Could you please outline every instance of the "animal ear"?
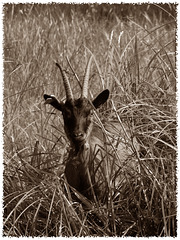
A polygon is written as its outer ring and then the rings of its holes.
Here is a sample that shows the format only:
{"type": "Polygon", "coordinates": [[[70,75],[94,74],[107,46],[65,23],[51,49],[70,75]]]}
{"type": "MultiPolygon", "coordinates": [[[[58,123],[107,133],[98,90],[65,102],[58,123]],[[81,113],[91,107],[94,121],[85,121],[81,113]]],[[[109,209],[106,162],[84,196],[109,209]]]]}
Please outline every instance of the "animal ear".
{"type": "Polygon", "coordinates": [[[61,103],[54,97],[56,96],[44,94],[45,104],[49,104],[55,108],[60,111],[62,111],[62,109],[63,103],[61,103]]]}
{"type": "Polygon", "coordinates": [[[109,90],[107,89],[103,91],[92,101],[92,102],[95,108],[98,108],[99,107],[106,102],[109,96],[109,90]]]}

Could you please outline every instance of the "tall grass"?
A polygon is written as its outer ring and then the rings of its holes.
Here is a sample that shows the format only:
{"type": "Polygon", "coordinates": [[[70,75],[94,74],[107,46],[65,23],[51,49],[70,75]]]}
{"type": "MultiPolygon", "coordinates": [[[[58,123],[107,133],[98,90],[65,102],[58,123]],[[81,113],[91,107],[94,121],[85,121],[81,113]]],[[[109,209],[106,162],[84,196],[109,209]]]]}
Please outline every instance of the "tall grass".
{"type": "MultiPolygon", "coordinates": [[[[79,5],[5,4],[4,9],[4,147],[4,227],[3,232],[4,236],[154,236],[176,236],[176,154],[177,150],[176,137],[176,27],[176,4],[156,5],[147,4],[141,5],[79,5]],[[71,81],[74,94],[78,97],[79,85],[73,69],[81,82],[83,78],[85,66],[91,53],[94,57],[95,61],[91,70],[90,89],[92,96],[96,96],[103,88],[108,88],[111,93],[109,102],[100,110],[99,117],[108,121],[115,120],[127,125],[132,134],[138,141],[140,150],[128,158],[126,163],[129,167],[135,159],[139,167],[133,169],[129,172],[127,167],[121,167],[118,173],[122,178],[116,190],[105,204],[95,203],[91,209],[84,209],[81,203],[72,201],[71,196],[64,178],[64,165],[69,145],[64,132],[62,119],[61,115],[44,105],[43,94],[54,94],[62,101],[65,96],[64,89],[54,62],[57,61],[64,66],[71,81]],[[72,67],[70,68],[67,57],[72,67]]],[[[84,203],[92,205],[84,198],[84,203]]]]}

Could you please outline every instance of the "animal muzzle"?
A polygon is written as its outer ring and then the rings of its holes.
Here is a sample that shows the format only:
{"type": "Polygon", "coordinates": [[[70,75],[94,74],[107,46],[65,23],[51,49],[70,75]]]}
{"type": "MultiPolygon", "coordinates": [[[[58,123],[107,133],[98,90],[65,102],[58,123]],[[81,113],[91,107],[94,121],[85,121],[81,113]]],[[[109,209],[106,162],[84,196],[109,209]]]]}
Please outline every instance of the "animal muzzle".
{"type": "Polygon", "coordinates": [[[72,135],[74,139],[74,140],[78,142],[81,142],[86,140],[86,134],[80,131],[75,131],[75,133],[74,131],[72,135]]]}

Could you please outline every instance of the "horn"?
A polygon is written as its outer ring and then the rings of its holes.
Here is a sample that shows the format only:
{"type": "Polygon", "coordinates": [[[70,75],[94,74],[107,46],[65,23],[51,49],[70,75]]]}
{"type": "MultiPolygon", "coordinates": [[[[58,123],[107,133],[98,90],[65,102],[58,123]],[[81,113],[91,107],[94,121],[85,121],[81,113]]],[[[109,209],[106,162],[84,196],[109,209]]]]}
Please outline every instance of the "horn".
{"type": "Polygon", "coordinates": [[[88,95],[88,88],[89,76],[91,64],[93,56],[92,55],[89,59],[88,63],[87,63],[85,75],[83,84],[81,97],[86,97],[87,99],[88,95]]]}
{"type": "Polygon", "coordinates": [[[56,65],[60,70],[62,76],[65,89],[66,93],[66,96],[67,100],[72,100],[73,98],[73,96],[69,81],[65,72],[66,71],[63,71],[61,67],[57,62],[56,65]]]}

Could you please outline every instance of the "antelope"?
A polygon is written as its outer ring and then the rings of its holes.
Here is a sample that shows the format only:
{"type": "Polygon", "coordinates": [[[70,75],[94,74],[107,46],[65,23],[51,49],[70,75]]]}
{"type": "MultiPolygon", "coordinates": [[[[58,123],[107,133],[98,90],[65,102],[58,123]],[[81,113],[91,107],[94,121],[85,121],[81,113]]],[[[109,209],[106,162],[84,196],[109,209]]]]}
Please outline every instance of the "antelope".
{"type": "Polygon", "coordinates": [[[64,123],[64,129],[68,139],[69,139],[71,148],[65,166],[65,176],[69,185],[75,189],[79,192],[84,196],[91,200],[101,195],[101,190],[100,178],[101,180],[101,184],[104,180],[101,179],[103,177],[103,173],[101,173],[101,164],[103,164],[104,158],[103,154],[100,153],[100,149],[103,145],[105,140],[101,131],[99,127],[94,128],[93,123],[93,113],[95,109],[97,109],[107,101],[109,96],[109,90],[107,89],[102,91],[94,100],[90,101],[88,98],[88,87],[89,75],[92,58],[91,57],[88,62],[83,83],[81,94],[78,99],[74,99],[68,78],[65,71],[57,62],[56,65],[59,69],[62,77],[66,94],[66,102],[59,102],[54,95],[50,95],[44,94],[45,104],[49,104],[56,109],[62,112],[64,123]],[[96,147],[97,151],[94,151],[96,147]],[[97,160],[98,157],[99,163],[97,160]]]}

